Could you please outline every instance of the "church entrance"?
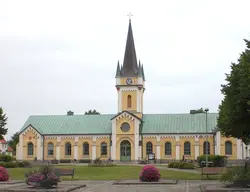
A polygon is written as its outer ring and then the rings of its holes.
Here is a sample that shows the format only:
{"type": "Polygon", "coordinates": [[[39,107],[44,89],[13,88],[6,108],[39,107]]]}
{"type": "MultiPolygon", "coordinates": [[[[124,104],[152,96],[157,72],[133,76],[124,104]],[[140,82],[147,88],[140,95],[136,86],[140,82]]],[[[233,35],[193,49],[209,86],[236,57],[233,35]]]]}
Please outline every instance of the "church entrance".
{"type": "Polygon", "coordinates": [[[131,145],[129,141],[127,140],[125,140],[121,142],[120,147],[120,161],[126,162],[124,161],[130,161],[131,159],[131,145]]]}

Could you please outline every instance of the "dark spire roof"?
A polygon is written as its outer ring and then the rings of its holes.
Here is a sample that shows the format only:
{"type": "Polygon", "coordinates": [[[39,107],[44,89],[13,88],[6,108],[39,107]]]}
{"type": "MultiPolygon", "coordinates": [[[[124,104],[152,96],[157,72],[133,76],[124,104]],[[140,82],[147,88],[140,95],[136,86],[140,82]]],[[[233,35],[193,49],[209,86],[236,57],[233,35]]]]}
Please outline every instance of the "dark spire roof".
{"type": "Polygon", "coordinates": [[[141,69],[142,67],[142,75],[144,82],[146,80],[145,77],[143,65],[142,65],[141,69]]]}
{"type": "Polygon", "coordinates": [[[138,74],[139,77],[142,77],[143,76],[142,72],[143,74],[141,64],[139,59],[139,63],[138,74]]]}
{"type": "Polygon", "coordinates": [[[116,76],[114,77],[120,77],[121,75],[120,71],[120,67],[119,60],[117,64],[116,76]]]}
{"type": "Polygon", "coordinates": [[[131,23],[131,20],[129,20],[129,24],[127,38],[126,46],[125,51],[123,66],[121,70],[121,76],[130,77],[137,76],[138,72],[138,68],[136,54],[135,48],[133,35],[131,23]]]}

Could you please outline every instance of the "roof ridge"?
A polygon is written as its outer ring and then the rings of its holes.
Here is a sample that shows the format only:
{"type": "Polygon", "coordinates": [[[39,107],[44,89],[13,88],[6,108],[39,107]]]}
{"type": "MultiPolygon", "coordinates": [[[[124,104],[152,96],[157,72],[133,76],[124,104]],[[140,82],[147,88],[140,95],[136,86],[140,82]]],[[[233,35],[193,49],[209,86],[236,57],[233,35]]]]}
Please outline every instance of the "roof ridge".
{"type": "MultiPolygon", "coordinates": [[[[187,113],[143,113],[143,115],[193,115],[204,114],[206,113],[197,113],[193,114],[187,113]]],[[[210,114],[219,114],[215,112],[211,112],[213,113],[207,113],[210,114]]]]}
{"type": "Polygon", "coordinates": [[[28,117],[39,117],[44,116],[42,117],[49,116],[47,117],[58,116],[96,116],[94,117],[99,116],[104,116],[113,115],[117,115],[115,114],[107,114],[93,115],[78,114],[71,115],[64,114],[60,115],[31,115],[28,117]]]}

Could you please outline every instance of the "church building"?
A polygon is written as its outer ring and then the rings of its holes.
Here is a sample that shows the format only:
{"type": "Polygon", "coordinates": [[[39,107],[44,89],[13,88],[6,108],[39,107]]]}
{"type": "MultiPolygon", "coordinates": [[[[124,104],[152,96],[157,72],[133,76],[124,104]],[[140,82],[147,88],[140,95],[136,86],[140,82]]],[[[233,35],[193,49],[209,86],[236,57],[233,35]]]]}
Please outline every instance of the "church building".
{"type": "Polygon", "coordinates": [[[226,138],[222,136],[217,127],[217,113],[198,113],[194,114],[190,113],[182,114],[147,114],[143,113],[143,107],[144,103],[143,99],[146,85],[145,80],[144,66],[137,60],[135,47],[131,23],[129,19],[128,31],[123,64],[117,64],[115,79],[118,98],[118,110],[116,114],[87,115],[78,115],[70,111],[64,115],[46,115],[30,116],[21,129],[19,133],[19,142],[17,145],[17,160],[32,160],[36,159],[42,161],[57,160],[61,162],[70,161],[82,161],[94,160],[99,157],[104,160],[109,159],[116,161],[135,161],[154,156],[157,162],[166,162],[170,160],[179,160],[183,158],[193,160],[206,152],[206,142],[208,142],[208,154],[226,155],[230,159],[242,159],[249,155],[250,152],[241,140],[233,138],[226,138]]]}

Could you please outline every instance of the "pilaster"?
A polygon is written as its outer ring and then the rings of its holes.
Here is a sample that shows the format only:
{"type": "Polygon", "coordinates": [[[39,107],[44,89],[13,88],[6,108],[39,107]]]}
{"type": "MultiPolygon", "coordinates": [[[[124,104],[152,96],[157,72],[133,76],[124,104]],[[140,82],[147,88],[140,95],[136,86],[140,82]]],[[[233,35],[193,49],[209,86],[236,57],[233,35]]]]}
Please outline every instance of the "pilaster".
{"type": "Polygon", "coordinates": [[[157,135],[156,137],[157,141],[156,148],[156,159],[159,160],[161,159],[160,148],[160,135],[157,135]]]}
{"type": "Polygon", "coordinates": [[[180,160],[180,136],[176,136],[176,160],[180,160]]]}
{"type": "Polygon", "coordinates": [[[56,160],[60,160],[60,149],[61,137],[57,137],[56,150],[56,160]]]}
{"type": "Polygon", "coordinates": [[[92,149],[92,160],[95,160],[96,158],[96,136],[93,136],[93,140],[92,149]]]}
{"type": "Polygon", "coordinates": [[[196,160],[199,155],[199,148],[200,146],[199,141],[199,137],[195,137],[195,158],[196,160]]]}
{"type": "Polygon", "coordinates": [[[118,91],[118,112],[121,112],[122,110],[122,92],[120,88],[118,91]]]}
{"type": "Polygon", "coordinates": [[[37,160],[42,160],[42,145],[43,147],[42,142],[42,136],[39,134],[36,135],[37,139],[37,145],[36,143],[37,149],[37,160]]]}
{"type": "Polygon", "coordinates": [[[79,137],[75,137],[74,146],[74,159],[77,160],[78,160],[78,141],[79,137]]]}
{"type": "Polygon", "coordinates": [[[217,133],[216,131],[216,138],[215,136],[216,140],[215,153],[215,155],[221,155],[221,134],[219,130],[217,133]]]}
{"type": "Polygon", "coordinates": [[[138,161],[139,155],[140,157],[139,150],[139,126],[140,122],[137,120],[133,121],[135,122],[135,127],[134,140],[135,144],[134,142],[135,150],[135,156],[134,156],[136,161],[137,159],[138,161]]]}
{"type": "Polygon", "coordinates": [[[22,132],[19,136],[19,150],[17,150],[18,156],[17,160],[18,159],[19,160],[23,160],[24,149],[23,144],[23,136],[22,132]]]}
{"type": "Polygon", "coordinates": [[[112,139],[112,144],[111,149],[112,147],[111,158],[112,160],[116,160],[116,122],[115,118],[112,122],[112,137],[111,135],[112,139]]]}

